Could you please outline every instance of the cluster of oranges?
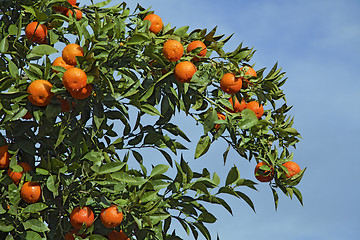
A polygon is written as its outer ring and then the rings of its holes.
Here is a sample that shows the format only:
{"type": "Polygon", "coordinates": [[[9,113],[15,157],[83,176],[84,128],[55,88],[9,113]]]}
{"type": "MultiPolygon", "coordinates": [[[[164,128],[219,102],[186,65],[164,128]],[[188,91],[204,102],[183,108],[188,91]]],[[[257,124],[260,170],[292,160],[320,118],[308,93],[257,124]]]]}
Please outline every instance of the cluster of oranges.
{"type": "MultiPolygon", "coordinates": [[[[93,211],[89,207],[85,206],[83,207],[77,207],[73,209],[70,215],[70,222],[73,228],[70,232],[65,235],[65,240],[70,240],[75,239],[73,235],[77,235],[79,231],[84,224],[86,227],[90,227],[93,224],[95,219],[93,211]]],[[[118,211],[118,207],[116,205],[112,205],[112,206],[102,209],[100,215],[100,221],[105,227],[110,229],[119,226],[123,220],[123,213],[118,211]]],[[[125,233],[121,231],[117,232],[118,231],[114,230],[107,235],[109,240],[129,240],[125,233]]],[[[87,236],[83,234],[80,237],[85,238],[87,236]]]]}
{"type": "MultiPolygon", "coordinates": [[[[69,44],[62,50],[62,56],[55,59],[52,65],[54,67],[63,67],[65,70],[62,77],[62,81],[63,85],[73,98],[78,99],[84,99],[88,98],[91,94],[93,89],[93,85],[87,83],[87,76],[85,72],[81,69],[76,67],[77,63],[76,56],[84,56],[84,51],[80,45],[76,44],[69,44]]],[[[48,105],[54,95],[51,91],[53,85],[48,81],[43,79],[39,79],[30,83],[27,89],[29,101],[33,104],[40,107],[48,105]]],[[[61,104],[61,108],[63,112],[68,112],[71,108],[70,102],[58,95],[57,99],[61,104]]],[[[25,115],[23,118],[27,119],[32,117],[30,115],[25,115]]],[[[54,70],[55,73],[59,73],[58,71],[54,70]]]]}
{"type": "MultiPolygon", "coordinates": [[[[36,21],[29,23],[25,29],[25,34],[28,40],[38,44],[47,44],[47,38],[48,30],[47,26],[36,21]]],[[[53,6],[53,9],[57,12],[61,13],[67,16],[68,17],[71,15],[78,20],[82,19],[82,14],[81,10],[77,9],[76,0],[66,0],[73,6],[75,13],[73,15],[73,11],[65,7],[59,6],[53,6]]]]}
{"type": "MultiPolygon", "coordinates": [[[[226,108],[226,110],[233,113],[237,113],[242,111],[245,109],[249,109],[253,111],[258,119],[262,117],[264,113],[263,105],[258,102],[253,100],[248,102],[246,102],[244,98],[239,101],[235,95],[237,93],[242,89],[248,89],[253,83],[248,80],[250,78],[257,78],[257,73],[251,66],[244,66],[239,69],[244,73],[238,77],[238,73],[229,72],[223,75],[220,81],[220,88],[226,93],[233,96],[228,99],[233,109],[226,108]]],[[[171,62],[176,62],[180,60],[184,53],[184,47],[181,42],[173,39],[169,39],[164,43],[162,51],[164,58],[171,62]]],[[[175,65],[174,74],[175,78],[180,82],[185,83],[190,81],[197,70],[196,66],[191,61],[181,61],[175,65]]],[[[269,166],[270,170],[262,170],[260,167],[268,164],[264,162],[259,162],[255,168],[255,177],[262,182],[270,182],[274,177],[274,168],[269,166]]],[[[207,50],[206,45],[201,41],[197,40],[188,44],[187,49],[187,53],[191,52],[195,49],[200,49],[192,60],[195,61],[200,61],[199,57],[203,57],[206,56],[207,50]]],[[[151,22],[150,31],[156,34],[161,31],[163,24],[161,18],[155,14],[149,14],[143,19],[151,22]]],[[[287,169],[286,178],[290,178],[301,172],[301,170],[298,164],[292,161],[288,161],[282,164],[287,169]]],[[[219,112],[217,114],[219,120],[225,120],[227,116],[219,112]]],[[[214,128],[217,130],[220,128],[220,124],[215,124],[214,128]]]]}

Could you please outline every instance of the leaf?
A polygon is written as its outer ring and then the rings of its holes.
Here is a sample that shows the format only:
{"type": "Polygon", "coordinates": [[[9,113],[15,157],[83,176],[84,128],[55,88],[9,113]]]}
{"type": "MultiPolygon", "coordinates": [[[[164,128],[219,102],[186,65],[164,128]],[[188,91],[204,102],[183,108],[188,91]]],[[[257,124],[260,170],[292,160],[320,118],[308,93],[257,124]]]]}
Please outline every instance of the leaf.
{"type": "Polygon", "coordinates": [[[279,197],[278,196],[278,195],[275,189],[271,188],[273,195],[275,207],[275,210],[277,210],[279,197]]]}
{"type": "Polygon", "coordinates": [[[153,168],[151,172],[150,177],[154,177],[154,176],[163,174],[164,173],[168,170],[169,166],[168,165],[160,164],[158,165],[157,165],[153,168]]]}
{"type": "Polygon", "coordinates": [[[44,203],[35,203],[33,204],[27,205],[23,210],[24,213],[37,213],[49,207],[44,203]]]}
{"type": "Polygon", "coordinates": [[[33,231],[26,231],[26,233],[25,240],[42,240],[43,238],[37,233],[33,231]]]}
{"type": "Polygon", "coordinates": [[[5,37],[1,40],[0,45],[0,53],[6,53],[8,51],[9,45],[8,39],[5,37]]]}
{"type": "Polygon", "coordinates": [[[199,215],[199,216],[197,220],[198,221],[209,223],[212,223],[216,222],[217,218],[212,214],[206,211],[205,211],[203,212],[199,215]]]}
{"type": "Polygon", "coordinates": [[[141,105],[141,111],[142,111],[149,114],[150,115],[155,116],[159,116],[161,115],[159,111],[153,106],[149,104],[143,104],[145,105],[141,105]]]}
{"type": "Polygon", "coordinates": [[[137,34],[136,34],[130,37],[130,38],[126,43],[126,45],[135,45],[146,44],[144,43],[150,40],[148,36],[144,34],[139,33],[137,34]]]}
{"type": "Polygon", "coordinates": [[[255,113],[252,110],[248,109],[244,109],[241,113],[242,119],[238,121],[238,124],[239,128],[244,129],[248,129],[252,127],[257,124],[258,120],[255,113]]]}
{"type": "Polygon", "coordinates": [[[181,27],[175,30],[173,34],[179,36],[179,37],[183,37],[185,35],[189,28],[189,26],[185,26],[181,27]]]}
{"type": "Polygon", "coordinates": [[[104,165],[99,168],[99,172],[97,173],[102,174],[106,174],[116,172],[122,169],[126,164],[122,162],[110,162],[112,163],[108,163],[104,165]]]}
{"type": "Polygon", "coordinates": [[[1,220],[0,221],[0,231],[3,232],[9,232],[13,230],[14,228],[13,226],[6,223],[5,221],[1,220]]]}
{"type": "Polygon", "coordinates": [[[31,229],[37,232],[44,232],[49,231],[49,229],[45,223],[37,219],[31,219],[24,222],[23,221],[23,225],[25,229],[25,230],[30,229],[31,229]]]}
{"type": "Polygon", "coordinates": [[[236,166],[235,166],[231,168],[227,176],[225,185],[227,186],[232,184],[239,180],[240,176],[239,172],[236,166]]]}
{"type": "Polygon", "coordinates": [[[210,137],[207,135],[201,137],[196,147],[195,154],[195,159],[199,158],[200,157],[206,153],[210,147],[211,143],[210,137]]]}
{"type": "Polygon", "coordinates": [[[51,46],[43,44],[35,46],[31,51],[30,54],[39,55],[39,56],[48,55],[55,53],[59,52],[58,51],[57,49],[51,46]]]}

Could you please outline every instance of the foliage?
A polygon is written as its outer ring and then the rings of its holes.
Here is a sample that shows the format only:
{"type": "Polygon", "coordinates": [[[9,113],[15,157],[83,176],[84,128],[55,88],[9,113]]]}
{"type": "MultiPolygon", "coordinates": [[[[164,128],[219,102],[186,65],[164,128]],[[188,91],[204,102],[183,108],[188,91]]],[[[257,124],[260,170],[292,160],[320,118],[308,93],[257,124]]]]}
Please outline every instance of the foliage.
{"type": "MultiPolygon", "coordinates": [[[[199,137],[194,155],[196,159],[206,154],[209,148],[218,141],[225,141],[229,146],[223,153],[224,167],[230,148],[249,161],[264,161],[275,167],[275,180],[269,184],[274,194],[276,208],[278,200],[277,188],[292,198],[293,194],[302,202],[301,192],[294,186],[300,181],[304,171],[290,179],[284,177],[286,170],[280,164],[293,159],[293,155],[289,149],[299,141],[300,135],[292,126],[295,119],[287,114],[292,107],[286,104],[285,94],[281,88],[285,84],[284,74],[276,63],[266,75],[266,69],[257,70],[257,77],[248,78],[252,86],[235,94],[239,99],[256,100],[265,106],[265,116],[258,120],[254,113],[247,109],[238,114],[229,111],[232,107],[228,100],[232,96],[221,92],[219,81],[226,72],[237,72],[237,76],[246,77],[240,68],[250,61],[256,50],[241,45],[231,52],[226,52],[223,48],[232,36],[216,35],[216,30],[196,29],[190,32],[188,27],[173,28],[168,23],[157,36],[149,30],[150,22],[141,20],[152,11],[139,6],[132,13],[125,3],[106,8],[108,1],[78,8],[84,13],[80,22],[56,12],[51,8],[55,4],[73,8],[66,0],[22,0],[8,1],[0,0],[0,145],[7,144],[12,155],[10,167],[17,171],[22,171],[16,167],[18,161],[29,162],[34,170],[26,173],[18,186],[7,176],[7,169],[1,170],[0,183],[1,198],[0,213],[0,238],[13,239],[62,239],[71,228],[69,217],[71,210],[78,206],[90,206],[97,217],[103,208],[115,204],[124,212],[124,220],[118,230],[122,229],[131,239],[180,239],[177,234],[179,230],[171,231],[173,221],[179,222],[185,231],[196,239],[200,233],[207,239],[211,239],[207,224],[216,222],[216,217],[207,209],[208,203],[220,205],[232,214],[232,209],[222,197],[228,194],[243,200],[255,211],[253,201],[241,191],[245,188],[256,189],[256,183],[248,179],[241,179],[237,166],[231,166],[225,180],[221,181],[218,175],[205,168],[200,172],[193,171],[180,153],[188,148],[180,141],[191,142],[185,132],[172,122],[177,112],[182,112],[203,126],[203,135],[199,137]],[[78,43],[85,51],[84,57],[77,57],[79,67],[87,73],[88,83],[94,84],[91,97],[81,100],[72,98],[63,85],[61,80],[65,69],[51,66],[51,60],[61,53],[63,44],[78,43]],[[169,39],[176,39],[185,46],[195,40],[202,40],[207,47],[207,55],[194,62],[198,70],[189,83],[180,83],[175,80],[173,73],[176,62],[169,62],[162,55],[162,45],[169,39]],[[28,102],[26,89],[30,82],[38,79],[45,79],[53,84],[52,91],[55,95],[47,107],[38,107],[28,102]],[[24,33],[25,26],[32,21],[43,23],[48,27],[48,44],[34,44],[27,39],[24,33]],[[29,205],[20,198],[20,189],[23,183],[32,180],[42,184],[42,201],[29,205]],[[160,151],[166,161],[150,168],[144,166],[148,160],[139,149],[148,149],[160,151]],[[62,112],[57,96],[65,99],[74,106],[70,112],[62,112]],[[140,167],[132,169],[128,163],[135,159],[140,167]],[[147,123],[146,118],[149,114],[157,119],[154,123],[147,123]],[[217,112],[225,112],[226,120],[218,120],[217,112]],[[22,118],[29,111],[34,118],[26,121],[22,118]],[[174,176],[167,174],[169,166],[177,171],[174,176]],[[217,124],[221,124],[217,131],[213,126],[217,124]],[[131,118],[133,112],[137,117],[131,118]]],[[[105,229],[98,218],[90,228],[83,227],[80,232],[84,232],[92,239],[103,239],[113,229],[105,229]]],[[[181,58],[190,62],[201,49],[196,49],[181,58]]]]}

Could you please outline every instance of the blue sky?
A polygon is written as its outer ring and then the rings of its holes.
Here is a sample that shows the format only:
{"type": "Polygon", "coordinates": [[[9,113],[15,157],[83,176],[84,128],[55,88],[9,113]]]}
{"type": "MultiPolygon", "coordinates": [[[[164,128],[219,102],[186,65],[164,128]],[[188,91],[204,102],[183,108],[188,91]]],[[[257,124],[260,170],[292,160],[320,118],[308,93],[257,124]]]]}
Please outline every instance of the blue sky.
{"type": "MultiPolygon", "coordinates": [[[[190,26],[190,30],[197,28],[212,28],[218,25],[218,33],[228,35],[235,33],[225,50],[232,51],[242,41],[245,46],[254,47],[257,51],[251,62],[256,64],[255,69],[272,66],[277,62],[287,74],[288,80],[284,87],[288,103],[294,106],[290,114],[295,116],[295,126],[303,138],[294,152],[294,159],[302,168],[307,167],[307,171],[302,181],[298,186],[304,196],[304,207],[296,199],[292,200],[280,194],[279,208],[275,212],[271,192],[267,185],[258,185],[259,192],[243,190],[255,202],[256,214],[244,202],[232,198],[228,199],[234,211],[233,217],[221,208],[212,209],[219,221],[209,227],[215,239],[218,232],[220,239],[250,239],[254,240],[267,239],[309,240],[318,239],[336,240],[341,239],[359,239],[358,234],[360,208],[359,199],[360,195],[357,183],[359,174],[358,167],[359,157],[356,150],[359,145],[358,135],[360,134],[359,119],[360,86],[357,71],[360,66],[360,0],[301,0],[287,1],[283,0],[233,1],[224,1],[184,0],[180,1],[152,0],[128,2],[133,10],[137,2],[146,7],[151,7],[163,20],[165,24],[170,22],[173,27],[190,26]]],[[[193,168],[200,169],[204,166],[223,175],[234,164],[238,165],[242,177],[254,179],[253,172],[254,164],[242,159],[236,154],[230,152],[227,166],[223,168],[222,153],[227,146],[220,143],[212,147],[206,156],[196,160],[192,160],[194,148],[185,155],[193,168]]],[[[180,116],[177,122],[181,124],[195,146],[202,129],[195,126],[193,121],[186,121],[180,116]]],[[[153,162],[163,163],[160,155],[149,155],[160,159],[153,162]]],[[[193,239],[183,234],[184,239],[193,239]]],[[[81,0],[79,5],[83,6],[85,1],[81,0]]]]}

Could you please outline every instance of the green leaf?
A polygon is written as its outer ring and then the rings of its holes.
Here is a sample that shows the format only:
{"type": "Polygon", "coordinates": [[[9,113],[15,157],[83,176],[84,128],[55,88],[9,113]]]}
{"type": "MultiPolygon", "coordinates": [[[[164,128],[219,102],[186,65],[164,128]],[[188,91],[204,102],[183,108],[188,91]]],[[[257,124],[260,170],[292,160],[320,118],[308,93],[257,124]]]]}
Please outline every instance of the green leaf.
{"type": "Polygon", "coordinates": [[[23,221],[23,225],[25,229],[25,230],[30,229],[31,229],[37,232],[45,232],[50,230],[44,222],[37,219],[31,219],[24,222],[23,221]]]}
{"type": "Polygon", "coordinates": [[[59,52],[58,51],[57,49],[51,46],[44,44],[43,44],[35,46],[31,51],[30,54],[42,56],[45,55],[49,55],[55,53],[59,52]]]}
{"type": "Polygon", "coordinates": [[[97,173],[102,174],[106,174],[116,172],[122,169],[126,164],[122,162],[110,162],[112,163],[108,163],[104,165],[99,168],[99,172],[97,173]]]}
{"type": "Polygon", "coordinates": [[[239,180],[240,176],[239,172],[236,166],[235,166],[231,168],[227,176],[225,185],[227,186],[232,184],[239,180]]]}
{"type": "Polygon", "coordinates": [[[179,37],[183,37],[185,35],[189,28],[189,26],[185,26],[181,27],[175,30],[173,34],[179,36],[179,37]]]}
{"type": "Polygon", "coordinates": [[[146,44],[144,43],[150,40],[148,36],[147,35],[142,33],[137,33],[139,34],[136,34],[130,37],[130,38],[126,43],[126,45],[135,45],[146,44]]]}
{"type": "Polygon", "coordinates": [[[44,203],[35,203],[33,204],[27,205],[23,210],[24,213],[37,213],[49,207],[44,203]]]}
{"type": "Polygon", "coordinates": [[[195,159],[199,158],[200,157],[206,153],[210,147],[211,143],[210,137],[207,135],[201,137],[196,147],[195,154],[195,159]]]}
{"type": "Polygon", "coordinates": [[[13,230],[15,228],[11,225],[10,225],[4,221],[2,220],[0,220],[0,231],[3,232],[9,232],[13,230]]]}
{"type": "Polygon", "coordinates": [[[13,61],[9,60],[9,69],[10,75],[14,78],[15,78],[19,76],[19,70],[17,66],[13,61]]]}
{"type": "Polygon", "coordinates": [[[157,165],[153,168],[151,172],[150,177],[154,177],[154,176],[163,174],[167,171],[169,167],[168,165],[160,164],[158,165],[157,165]]]}
{"type": "Polygon", "coordinates": [[[0,53],[6,53],[8,51],[9,45],[8,39],[5,37],[1,40],[0,45],[0,53]]]}
{"type": "Polygon", "coordinates": [[[25,240],[42,240],[43,238],[37,233],[33,231],[26,231],[26,233],[25,240]]]}
{"type": "Polygon", "coordinates": [[[141,105],[141,111],[142,111],[149,114],[150,115],[155,116],[159,116],[161,115],[159,111],[153,106],[149,104],[143,104],[145,105],[141,105]]]}
{"type": "Polygon", "coordinates": [[[213,223],[216,222],[217,218],[212,214],[209,212],[205,211],[203,212],[199,215],[199,216],[197,220],[198,221],[209,223],[213,223]]]}
{"type": "Polygon", "coordinates": [[[252,110],[248,109],[244,109],[241,113],[242,119],[238,121],[238,124],[239,128],[244,129],[248,129],[252,127],[257,124],[258,120],[255,113],[252,110]]]}

